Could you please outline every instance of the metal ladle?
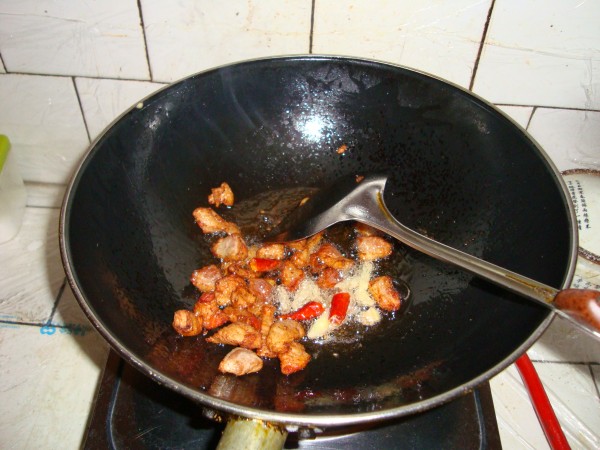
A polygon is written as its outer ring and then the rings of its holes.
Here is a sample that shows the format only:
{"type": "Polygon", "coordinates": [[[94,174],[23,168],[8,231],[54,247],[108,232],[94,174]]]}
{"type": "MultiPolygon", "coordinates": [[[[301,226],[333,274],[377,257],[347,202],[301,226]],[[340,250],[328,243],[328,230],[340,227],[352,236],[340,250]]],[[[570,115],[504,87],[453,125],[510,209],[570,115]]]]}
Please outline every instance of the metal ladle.
{"type": "Polygon", "coordinates": [[[558,290],[544,284],[508,270],[438,242],[411,229],[396,220],[385,205],[383,193],[387,179],[386,175],[369,175],[357,183],[355,176],[342,178],[329,187],[320,191],[298,207],[289,215],[267,236],[266,241],[275,242],[289,242],[309,237],[339,222],[352,220],[364,223],[386,233],[407,245],[432,257],[459,267],[547,307],[600,341],[600,292],[593,290],[572,289],[558,290]]]}

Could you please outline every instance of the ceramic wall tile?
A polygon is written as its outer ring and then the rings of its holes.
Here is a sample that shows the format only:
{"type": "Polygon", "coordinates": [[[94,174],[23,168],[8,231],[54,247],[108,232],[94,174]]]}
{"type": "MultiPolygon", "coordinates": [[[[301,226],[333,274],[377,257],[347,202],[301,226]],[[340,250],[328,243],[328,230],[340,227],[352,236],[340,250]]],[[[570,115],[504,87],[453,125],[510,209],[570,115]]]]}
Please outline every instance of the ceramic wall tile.
{"type": "Polygon", "coordinates": [[[592,375],[598,396],[600,397],[600,365],[595,365],[591,366],[592,375]]]}
{"type": "Polygon", "coordinates": [[[523,128],[526,129],[531,117],[534,108],[532,107],[515,106],[509,105],[497,105],[500,110],[501,110],[509,116],[518,124],[523,128]]]}
{"type": "Polygon", "coordinates": [[[560,171],[572,168],[587,167],[600,169],[600,112],[560,109],[538,108],[533,114],[529,128],[530,132],[541,145],[557,165],[560,171]]]}
{"type": "Polygon", "coordinates": [[[92,330],[92,326],[79,305],[70,287],[67,283],[58,302],[55,312],[50,323],[55,326],[64,326],[70,329],[77,330],[81,330],[84,332],[88,332],[92,330]]]}
{"type": "Polygon", "coordinates": [[[0,447],[14,449],[57,449],[72,449],[81,448],[85,428],[93,403],[94,394],[108,353],[107,346],[96,332],[91,332],[79,335],[34,326],[2,326],[0,330],[0,375],[2,386],[0,393],[0,447]]]}
{"type": "Polygon", "coordinates": [[[24,180],[35,182],[66,183],[89,142],[73,82],[70,78],[59,77],[5,74],[0,76],[0,130],[10,138],[24,180]]]}
{"type": "Polygon", "coordinates": [[[27,205],[31,207],[52,208],[59,208],[61,207],[66,188],[66,186],[62,184],[34,183],[26,182],[27,198],[27,205]]]}
{"type": "Polygon", "coordinates": [[[469,85],[490,3],[486,1],[457,0],[452,2],[446,2],[433,0],[396,2],[387,0],[362,1],[316,0],[313,37],[313,53],[352,55],[388,61],[408,66],[437,75],[466,87],[469,85]]]}
{"type": "Polygon", "coordinates": [[[5,0],[0,3],[0,51],[7,70],[11,72],[120,78],[150,79],[138,7],[136,0],[106,0],[102,1],[84,0],[77,1],[63,0],[5,0]]]}
{"type": "Polygon", "coordinates": [[[595,339],[585,333],[574,327],[566,321],[559,318],[555,318],[544,334],[540,338],[530,349],[528,353],[532,359],[543,361],[563,361],[575,363],[600,363],[600,347],[595,339]]]}
{"type": "Polygon", "coordinates": [[[600,82],[600,63],[598,42],[600,42],[600,9],[597,2],[576,0],[530,0],[526,1],[496,0],[486,39],[475,80],[474,91],[496,103],[502,103],[594,109],[600,109],[600,91],[597,87],[600,82]]]}
{"type": "Polygon", "coordinates": [[[563,430],[572,448],[600,448],[600,436],[598,432],[600,428],[600,402],[589,366],[585,365],[576,365],[549,363],[534,363],[535,368],[544,386],[554,410],[559,418],[563,430]]]}
{"type": "Polygon", "coordinates": [[[141,0],[149,56],[154,81],[172,81],[205,69],[241,60],[274,55],[308,53],[311,16],[311,2],[306,0],[266,0],[259,2],[250,2],[243,0],[232,0],[224,3],[208,0],[186,0],[175,3],[158,0],[141,0]]]}
{"type": "Polygon", "coordinates": [[[163,84],[147,82],[100,79],[99,79],[77,78],[76,85],[87,125],[91,139],[95,139],[116,117],[148,95],[164,86],[163,84]]]}
{"type": "Polygon", "coordinates": [[[50,317],[52,310],[65,277],[59,254],[58,233],[58,224],[59,210],[46,208],[34,208],[28,207],[25,211],[21,228],[17,236],[11,240],[0,245],[0,265],[2,272],[0,279],[0,315],[2,319],[10,321],[20,321],[30,323],[45,323],[50,317]]]}
{"type": "Polygon", "coordinates": [[[512,365],[489,381],[492,392],[493,401],[501,439],[502,447],[508,449],[532,449],[541,450],[550,448],[543,433],[528,395],[524,388],[516,367],[512,365]]]}

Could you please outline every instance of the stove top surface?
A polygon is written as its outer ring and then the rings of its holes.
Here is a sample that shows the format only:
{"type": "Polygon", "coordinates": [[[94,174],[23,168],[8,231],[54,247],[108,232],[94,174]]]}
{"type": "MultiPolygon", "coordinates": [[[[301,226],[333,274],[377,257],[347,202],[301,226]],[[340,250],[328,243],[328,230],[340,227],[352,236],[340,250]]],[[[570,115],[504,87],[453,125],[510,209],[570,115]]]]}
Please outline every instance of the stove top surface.
{"type": "MultiPolygon", "coordinates": [[[[90,422],[84,448],[89,449],[215,449],[224,426],[205,417],[202,410],[196,403],[159,385],[137,371],[111,352],[101,383],[93,415],[90,422]]],[[[399,448],[422,449],[440,448],[449,449],[501,449],[501,444],[490,390],[487,383],[476,390],[451,402],[420,414],[380,423],[328,429],[311,439],[300,439],[296,433],[289,434],[284,449],[392,449],[399,448]]]]}

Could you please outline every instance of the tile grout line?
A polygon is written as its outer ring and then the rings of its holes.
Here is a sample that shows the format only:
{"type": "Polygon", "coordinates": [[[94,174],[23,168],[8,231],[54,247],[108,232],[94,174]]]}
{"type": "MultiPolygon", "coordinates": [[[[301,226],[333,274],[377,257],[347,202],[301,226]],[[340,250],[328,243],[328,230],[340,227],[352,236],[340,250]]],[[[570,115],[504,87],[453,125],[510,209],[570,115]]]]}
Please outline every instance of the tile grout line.
{"type": "Polygon", "coordinates": [[[476,58],[474,65],[472,74],[468,90],[472,91],[473,89],[478,68],[487,35],[490,22],[495,4],[495,0],[491,0],[490,6],[484,26],[480,43],[476,58]]]}
{"type": "Polygon", "coordinates": [[[152,68],[150,62],[149,52],[148,47],[148,43],[146,35],[142,9],[141,0],[137,0],[137,4],[141,27],[144,44],[145,53],[148,70],[149,80],[153,82],[153,77],[152,68]]]}
{"type": "Polygon", "coordinates": [[[86,131],[86,132],[88,139],[88,143],[89,145],[92,141],[91,136],[86,118],[83,108],[83,107],[79,91],[77,87],[76,81],[74,76],[72,77],[71,77],[73,85],[78,102],[79,107],[82,118],[86,131]]]}
{"type": "Polygon", "coordinates": [[[588,364],[588,368],[597,397],[600,399],[600,387],[599,387],[595,377],[594,374],[594,372],[592,368],[592,364],[588,364]]]}
{"type": "Polygon", "coordinates": [[[542,360],[530,358],[532,362],[534,362],[537,364],[550,364],[565,365],[590,366],[600,366],[600,361],[596,362],[597,361],[565,361],[542,360]]]}
{"type": "Polygon", "coordinates": [[[117,81],[140,82],[149,82],[157,84],[166,85],[170,84],[170,82],[164,81],[152,81],[148,79],[136,78],[123,78],[107,76],[93,76],[89,75],[65,74],[40,73],[38,72],[7,72],[5,73],[0,73],[0,76],[7,75],[35,76],[44,77],[67,78],[83,78],[95,80],[108,80],[117,81]]]}
{"type": "MultiPolygon", "coordinates": [[[[132,82],[151,83],[164,86],[168,86],[171,82],[144,79],[128,78],[105,77],[71,74],[72,75],[51,74],[31,72],[7,72],[5,73],[0,73],[0,77],[6,75],[29,76],[68,78],[75,80],[78,78],[94,80],[102,80],[132,82]]],[[[588,112],[600,112],[600,108],[585,108],[565,106],[554,106],[544,105],[522,104],[495,102],[489,102],[496,106],[528,107],[542,109],[560,110],[588,112]]],[[[309,50],[312,54],[312,24],[311,27],[311,46],[309,50]]]]}
{"type": "Polygon", "coordinates": [[[60,287],[54,302],[53,307],[49,316],[48,320],[47,320],[45,325],[50,325],[52,322],[63,293],[66,287],[67,281],[65,277],[60,287]]]}
{"type": "Polygon", "coordinates": [[[309,44],[309,54],[313,54],[313,38],[314,24],[315,10],[315,6],[316,0],[312,0],[311,5],[311,14],[310,23],[309,44]]]}
{"type": "Polygon", "coordinates": [[[538,107],[536,106],[534,106],[530,115],[527,122],[526,127],[525,125],[525,130],[529,130],[529,128],[534,116],[537,111],[538,107]]]}

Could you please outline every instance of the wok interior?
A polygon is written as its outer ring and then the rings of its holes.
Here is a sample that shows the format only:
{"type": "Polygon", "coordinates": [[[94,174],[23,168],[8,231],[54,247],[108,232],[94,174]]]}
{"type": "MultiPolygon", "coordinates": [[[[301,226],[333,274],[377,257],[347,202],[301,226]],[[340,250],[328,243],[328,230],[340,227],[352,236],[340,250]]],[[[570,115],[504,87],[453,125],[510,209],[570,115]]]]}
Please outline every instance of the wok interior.
{"type": "Polygon", "coordinates": [[[558,178],[534,144],[516,126],[488,105],[443,82],[405,69],[343,58],[299,57],[248,62],[203,73],[169,86],[127,113],[96,142],[75,178],[66,208],[65,241],[78,298],[99,329],[128,360],[152,368],[153,375],[175,387],[178,382],[192,389],[191,396],[203,402],[224,399],[253,413],[268,411],[316,416],[323,414],[342,415],[394,409],[397,414],[414,411],[413,407],[462,390],[516,356],[513,352],[536,335],[547,321],[547,310],[398,244],[404,273],[413,293],[410,307],[366,333],[361,341],[352,345],[307,345],[315,358],[304,371],[287,377],[280,374],[276,360],[267,364],[261,373],[240,378],[219,375],[216,367],[227,349],[205,344],[202,337],[178,339],[170,327],[174,310],[193,305],[197,294],[188,282],[192,270],[212,262],[207,242],[193,221],[191,211],[205,203],[210,188],[228,180],[240,203],[266,192],[294,187],[322,187],[341,175],[380,172],[390,175],[385,196],[386,205],[403,222],[433,238],[559,288],[570,275],[571,222],[558,178]],[[343,155],[335,152],[343,143],[349,147],[343,155]]]}

